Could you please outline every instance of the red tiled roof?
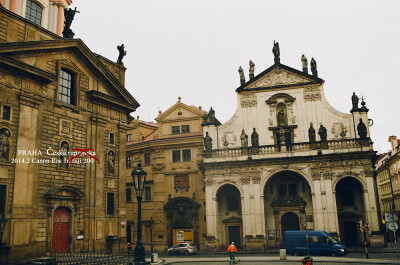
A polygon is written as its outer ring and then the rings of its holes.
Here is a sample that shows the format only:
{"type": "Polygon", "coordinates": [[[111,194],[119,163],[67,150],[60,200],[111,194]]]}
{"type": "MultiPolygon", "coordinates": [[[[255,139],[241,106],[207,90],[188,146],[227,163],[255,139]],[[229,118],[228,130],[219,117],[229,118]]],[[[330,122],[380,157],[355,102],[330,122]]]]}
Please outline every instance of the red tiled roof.
{"type": "Polygon", "coordinates": [[[144,138],[143,141],[155,140],[153,139],[155,139],[156,131],[158,130],[154,130],[154,131],[144,138]]]}
{"type": "Polygon", "coordinates": [[[205,111],[193,105],[190,105],[190,107],[191,107],[203,113],[204,114],[208,112],[206,111],[205,111]]]}

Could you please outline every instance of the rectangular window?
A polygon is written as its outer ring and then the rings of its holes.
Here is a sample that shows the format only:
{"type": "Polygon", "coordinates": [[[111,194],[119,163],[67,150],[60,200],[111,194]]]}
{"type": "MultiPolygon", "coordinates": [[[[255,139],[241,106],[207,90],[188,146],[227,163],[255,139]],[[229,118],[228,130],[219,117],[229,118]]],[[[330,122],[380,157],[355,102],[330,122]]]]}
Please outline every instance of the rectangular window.
{"type": "Polygon", "coordinates": [[[11,107],[7,106],[4,105],[3,108],[2,119],[5,120],[9,121],[10,120],[11,112],[11,107]]]}
{"type": "Polygon", "coordinates": [[[144,155],[144,159],[145,165],[150,165],[151,163],[151,157],[150,153],[145,153],[144,155]]]}
{"type": "Polygon", "coordinates": [[[110,144],[114,144],[115,140],[114,138],[114,134],[112,133],[110,133],[109,136],[109,142],[110,144]]]}
{"type": "Polygon", "coordinates": [[[73,78],[74,76],[70,73],[63,69],[61,71],[60,77],[59,96],[59,100],[62,102],[69,104],[75,104],[74,99],[74,90],[73,86],[74,82],[73,78]]]}
{"type": "Polygon", "coordinates": [[[128,224],[126,230],[127,239],[126,237],[127,243],[131,243],[132,241],[132,225],[130,224],[128,224]]]}
{"type": "Polygon", "coordinates": [[[182,125],[181,128],[181,132],[184,133],[189,133],[190,132],[190,128],[189,125],[182,125]]]}
{"type": "Polygon", "coordinates": [[[295,184],[288,184],[289,197],[290,196],[296,196],[297,194],[297,185],[295,184]]]}
{"type": "Polygon", "coordinates": [[[131,202],[132,201],[132,197],[131,188],[127,188],[126,191],[126,202],[131,202]]]}
{"type": "Polygon", "coordinates": [[[181,154],[180,150],[174,150],[176,151],[172,151],[173,161],[174,162],[181,162],[181,156],[180,152],[181,154]]]}
{"type": "Polygon", "coordinates": [[[127,137],[127,142],[132,142],[132,134],[128,134],[127,137]]]}
{"type": "Polygon", "coordinates": [[[172,126],[172,134],[179,134],[180,132],[180,127],[178,126],[172,126]]]}
{"type": "Polygon", "coordinates": [[[6,206],[6,185],[0,185],[0,214],[5,214],[6,206]]]}
{"type": "Polygon", "coordinates": [[[227,194],[227,201],[228,211],[234,211],[239,210],[239,199],[237,195],[235,194],[227,194]]]}
{"type": "Polygon", "coordinates": [[[131,168],[132,166],[132,157],[131,156],[127,156],[126,159],[126,168],[131,168]]]}
{"type": "Polygon", "coordinates": [[[189,149],[185,149],[187,150],[182,150],[182,159],[184,162],[187,161],[191,161],[191,150],[189,149]]]}
{"type": "Polygon", "coordinates": [[[42,13],[42,7],[33,1],[29,0],[27,0],[26,5],[26,7],[25,18],[39,25],[41,25],[42,13]]]}
{"type": "Polygon", "coordinates": [[[114,214],[114,193],[107,193],[107,214],[114,214]]]}
{"type": "Polygon", "coordinates": [[[145,201],[151,201],[151,187],[147,187],[143,188],[145,189],[144,191],[145,195],[144,197],[145,201]]]}

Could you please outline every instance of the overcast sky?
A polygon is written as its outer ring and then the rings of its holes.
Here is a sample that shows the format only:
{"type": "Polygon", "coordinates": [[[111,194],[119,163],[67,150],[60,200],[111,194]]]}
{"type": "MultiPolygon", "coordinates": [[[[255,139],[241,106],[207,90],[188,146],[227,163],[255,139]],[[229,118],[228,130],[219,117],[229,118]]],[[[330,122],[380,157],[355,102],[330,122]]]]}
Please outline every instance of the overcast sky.
{"type": "Polygon", "coordinates": [[[117,45],[124,43],[127,51],[124,64],[127,68],[126,87],[140,104],[140,108],[132,115],[146,121],[154,121],[160,108],[163,112],[177,102],[178,95],[182,97],[182,102],[189,105],[201,106],[208,111],[211,105],[215,110],[217,118],[224,124],[234,113],[237,107],[237,98],[235,90],[239,85],[238,66],[242,66],[248,79],[248,63],[250,59],[256,64],[256,75],[273,64],[272,46],[274,40],[279,41],[282,64],[301,70],[301,54],[305,54],[309,62],[313,56],[317,62],[319,77],[325,80],[325,95],[329,103],[335,108],[348,114],[351,107],[351,95],[353,91],[366,98],[369,115],[375,122],[370,131],[376,150],[383,152],[389,150],[388,135],[396,135],[400,138],[399,114],[400,38],[400,1],[354,1],[325,1],[321,0],[309,1],[225,0],[204,0],[200,1],[190,0],[102,0],[92,1],[74,0],[72,6],[79,10],[71,27],[76,34],[74,38],[81,38],[92,51],[115,61],[118,56],[117,45]]]}

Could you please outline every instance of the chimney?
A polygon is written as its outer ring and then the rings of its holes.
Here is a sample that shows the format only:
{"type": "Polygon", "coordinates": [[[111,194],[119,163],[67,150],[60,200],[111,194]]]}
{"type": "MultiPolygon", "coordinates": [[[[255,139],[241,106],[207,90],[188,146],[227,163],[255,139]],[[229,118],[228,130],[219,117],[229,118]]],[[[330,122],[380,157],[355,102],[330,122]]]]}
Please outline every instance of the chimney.
{"type": "Polygon", "coordinates": [[[398,145],[397,136],[389,136],[389,140],[387,140],[391,143],[392,149],[393,152],[395,149],[398,145]]]}

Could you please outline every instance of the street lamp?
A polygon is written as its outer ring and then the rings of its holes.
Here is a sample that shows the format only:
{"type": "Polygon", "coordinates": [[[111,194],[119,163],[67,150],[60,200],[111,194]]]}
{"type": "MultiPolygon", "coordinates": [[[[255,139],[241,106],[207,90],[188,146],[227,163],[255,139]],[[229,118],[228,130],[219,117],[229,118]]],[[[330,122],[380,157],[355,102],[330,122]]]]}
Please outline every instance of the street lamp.
{"type": "Polygon", "coordinates": [[[154,221],[152,217],[151,217],[149,221],[151,232],[151,263],[154,263],[154,259],[153,255],[154,257],[153,248],[153,231],[154,221]]]}
{"type": "Polygon", "coordinates": [[[141,207],[142,197],[144,189],[144,185],[146,180],[147,173],[146,172],[142,170],[142,165],[140,161],[139,161],[135,170],[133,170],[131,174],[133,178],[133,182],[137,197],[136,196],[138,203],[138,213],[137,236],[137,242],[134,251],[134,262],[136,265],[143,264],[149,264],[145,259],[145,250],[142,242],[142,238],[141,215],[141,207]]]}

